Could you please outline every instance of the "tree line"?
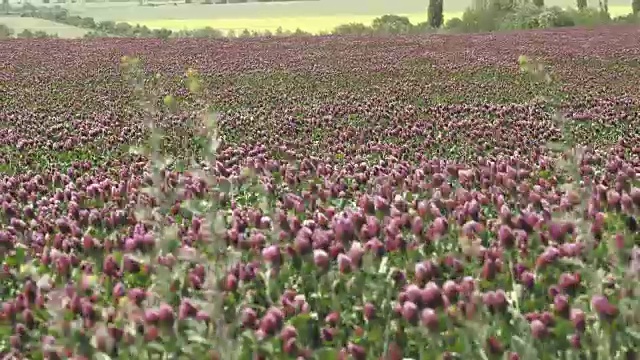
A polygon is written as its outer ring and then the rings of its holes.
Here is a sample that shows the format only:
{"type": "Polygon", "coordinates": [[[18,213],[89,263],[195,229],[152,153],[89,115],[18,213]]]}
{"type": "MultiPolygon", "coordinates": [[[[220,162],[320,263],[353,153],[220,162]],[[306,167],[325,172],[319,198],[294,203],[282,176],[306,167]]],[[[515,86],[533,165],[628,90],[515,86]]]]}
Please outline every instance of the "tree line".
{"type": "MultiPolygon", "coordinates": [[[[563,9],[559,7],[546,7],[543,0],[474,0],[473,6],[469,7],[461,16],[445,20],[443,10],[443,0],[429,0],[427,8],[427,22],[413,24],[406,16],[386,15],[374,19],[371,25],[356,23],[343,24],[321,35],[365,35],[430,33],[437,32],[462,33],[575,26],[588,26],[612,23],[640,23],[640,0],[632,0],[633,14],[612,19],[608,12],[608,0],[601,0],[597,8],[588,8],[586,0],[576,0],[576,9],[563,9]]],[[[313,34],[300,30],[288,31],[281,28],[275,31],[251,31],[246,29],[240,32],[231,31],[225,32],[209,27],[193,30],[150,29],[143,25],[132,25],[126,22],[97,21],[90,17],[71,15],[68,10],[60,6],[48,7],[37,7],[26,3],[19,11],[20,16],[40,18],[90,30],[84,37],[125,37],[158,38],[188,37],[201,38],[278,36],[309,36],[313,34]]],[[[45,37],[46,33],[23,33],[21,37],[45,37]]]]}

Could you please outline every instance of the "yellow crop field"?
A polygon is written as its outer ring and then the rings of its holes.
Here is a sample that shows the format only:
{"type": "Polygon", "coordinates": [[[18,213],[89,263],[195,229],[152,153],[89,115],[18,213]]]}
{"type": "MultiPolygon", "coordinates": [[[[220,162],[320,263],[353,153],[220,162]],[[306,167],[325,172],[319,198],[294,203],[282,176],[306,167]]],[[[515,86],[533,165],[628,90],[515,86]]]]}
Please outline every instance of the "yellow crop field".
{"type": "Polygon", "coordinates": [[[633,11],[632,10],[631,6],[610,6],[609,8],[609,12],[612,18],[629,14],[633,11]]]}
{"type": "MultiPolygon", "coordinates": [[[[130,23],[144,25],[152,29],[159,28],[165,28],[175,30],[181,30],[186,29],[190,30],[207,27],[228,31],[228,30],[241,31],[245,29],[252,31],[264,31],[268,30],[272,32],[276,31],[280,27],[286,31],[294,31],[297,29],[316,34],[325,31],[329,31],[342,24],[355,23],[361,23],[369,25],[377,16],[365,15],[353,15],[343,16],[314,16],[292,17],[270,18],[245,18],[223,19],[159,19],[139,21],[127,21],[130,23]]],[[[407,16],[413,24],[426,21],[426,13],[421,14],[401,14],[401,16],[407,16]]],[[[462,15],[459,13],[447,13],[444,19],[462,15]]]]}

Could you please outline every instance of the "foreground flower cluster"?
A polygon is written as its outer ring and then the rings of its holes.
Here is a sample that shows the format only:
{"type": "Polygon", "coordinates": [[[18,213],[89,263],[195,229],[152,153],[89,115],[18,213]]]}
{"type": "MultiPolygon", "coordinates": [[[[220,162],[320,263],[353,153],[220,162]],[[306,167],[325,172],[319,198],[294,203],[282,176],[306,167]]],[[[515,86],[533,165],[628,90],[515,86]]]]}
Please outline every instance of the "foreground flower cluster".
{"type": "Polygon", "coordinates": [[[89,359],[100,353],[121,359],[161,357],[216,358],[234,352],[241,358],[436,359],[472,358],[553,359],[563,356],[624,359],[637,357],[640,328],[637,282],[640,275],[640,126],[638,89],[640,42],[636,28],[610,28],[446,37],[245,39],[212,41],[182,40],[11,41],[0,44],[0,301],[0,352],[10,358],[89,359]],[[152,121],[166,134],[160,150],[176,160],[167,166],[128,151],[149,139],[148,121],[152,121]],[[517,59],[522,53],[542,60],[552,81],[521,71],[517,59]],[[219,114],[216,158],[200,111],[206,104],[219,114]],[[122,56],[138,56],[144,69],[141,83],[125,75],[122,56]],[[200,75],[198,86],[188,82],[186,72],[200,75]],[[143,100],[134,89],[142,83],[147,95],[143,100]]]}

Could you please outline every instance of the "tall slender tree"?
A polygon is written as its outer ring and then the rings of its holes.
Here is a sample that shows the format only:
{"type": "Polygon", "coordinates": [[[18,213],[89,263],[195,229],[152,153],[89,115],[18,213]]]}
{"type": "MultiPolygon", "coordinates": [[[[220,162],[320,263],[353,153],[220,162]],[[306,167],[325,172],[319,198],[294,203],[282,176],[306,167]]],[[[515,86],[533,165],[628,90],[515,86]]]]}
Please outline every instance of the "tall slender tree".
{"type": "Polygon", "coordinates": [[[489,5],[489,1],[487,0],[473,0],[472,3],[472,9],[475,10],[482,10],[487,9],[489,5]]]}
{"type": "Polygon", "coordinates": [[[599,3],[600,12],[603,14],[607,15],[609,14],[608,1],[609,0],[600,0],[599,3]]]}
{"type": "Polygon", "coordinates": [[[632,11],[634,15],[636,15],[640,13],[640,0],[632,0],[632,11]]]}
{"type": "Polygon", "coordinates": [[[436,29],[441,27],[443,23],[443,0],[430,0],[428,8],[428,20],[429,24],[432,28],[436,28],[436,29]]]}
{"type": "Polygon", "coordinates": [[[583,10],[587,8],[587,0],[576,0],[576,3],[578,10],[583,10]]]}

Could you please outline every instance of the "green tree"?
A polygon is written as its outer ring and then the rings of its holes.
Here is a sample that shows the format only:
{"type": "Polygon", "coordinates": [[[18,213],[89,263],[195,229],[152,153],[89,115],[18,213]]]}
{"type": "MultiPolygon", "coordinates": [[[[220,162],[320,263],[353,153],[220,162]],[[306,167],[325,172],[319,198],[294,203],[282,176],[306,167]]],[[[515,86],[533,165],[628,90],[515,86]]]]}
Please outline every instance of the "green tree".
{"type": "Polygon", "coordinates": [[[587,8],[587,0],[577,0],[577,3],[576,3],[578,10],[582,10],[581,11],[587,8]]]}
{"type": "Polygon", "coordinates": [[[428,8],[428,19],[429,25],[433,28],[440,28],[443,23],[443,0],[430,0],[428,8]]]}
{"type": "Polygon", "coordinates": [[[403,16],[393,15],[384,15],[373,20],[372,25],[373,30],[378,33],[391,34],[402,34],[409,33],[413,26],[408,18],[403,16]]]}
{"type": "Polygon", "coordinates": [[[133,27],[131,24],[124,22],[119,22],[115,25],[114,30],[115,34],[122,36],[131,36],[133,31],[133,27]]]}
{"type": "Polygon", "coordinates": [[[84,28],[94,29],[96,28],[96,24],[93,18],[89,17],[83,17],[80,26],[84,28]]]}
{"type": "Polygon", "coordinates": [[[533,4],[538,7],[544,7],[544,0],[533,0],[533,4]]]}
{"type": "Polygon", "coordinates": [[[3,8],[5,12],[6,13],[8,14],[10,10],[9,1],[10,0],[2,0],[3,8]]]}
{"type": "Polygon", "coordinates": [[[634,15],[637,15],[639,12],[640,14],[640,0],[632,0],[632,11],[634,15]]]}
{"type": "Polygon", "coordinates": [[[348,24],[343,24],[336,27],[334,29],[332,32],[333,34],[342,35],[363,35],[368,34],[372,32],[371,28],[363,24],[359,23],[350,23],[348,24]]]}
{"type": "Polygon", "coordinates": [[[34,37],[34,35],[30,30],[26,29],[25,29],[16,36],[19,38],[23,38],[30,39],[34,37]]]}
{"type": "Polygon", "coordinates": [[[115,28],[116,24],[114,21],[102,21],[97,24],[96,29],[97,30],[105,33],[112,34],[115,32],[115,28]]]}
{"type": "Polygon", "coordinates": [[[4,24],[0,24],[0,39],[8,38],[12,36],[13,34],[13,30],[4,24]]]}

